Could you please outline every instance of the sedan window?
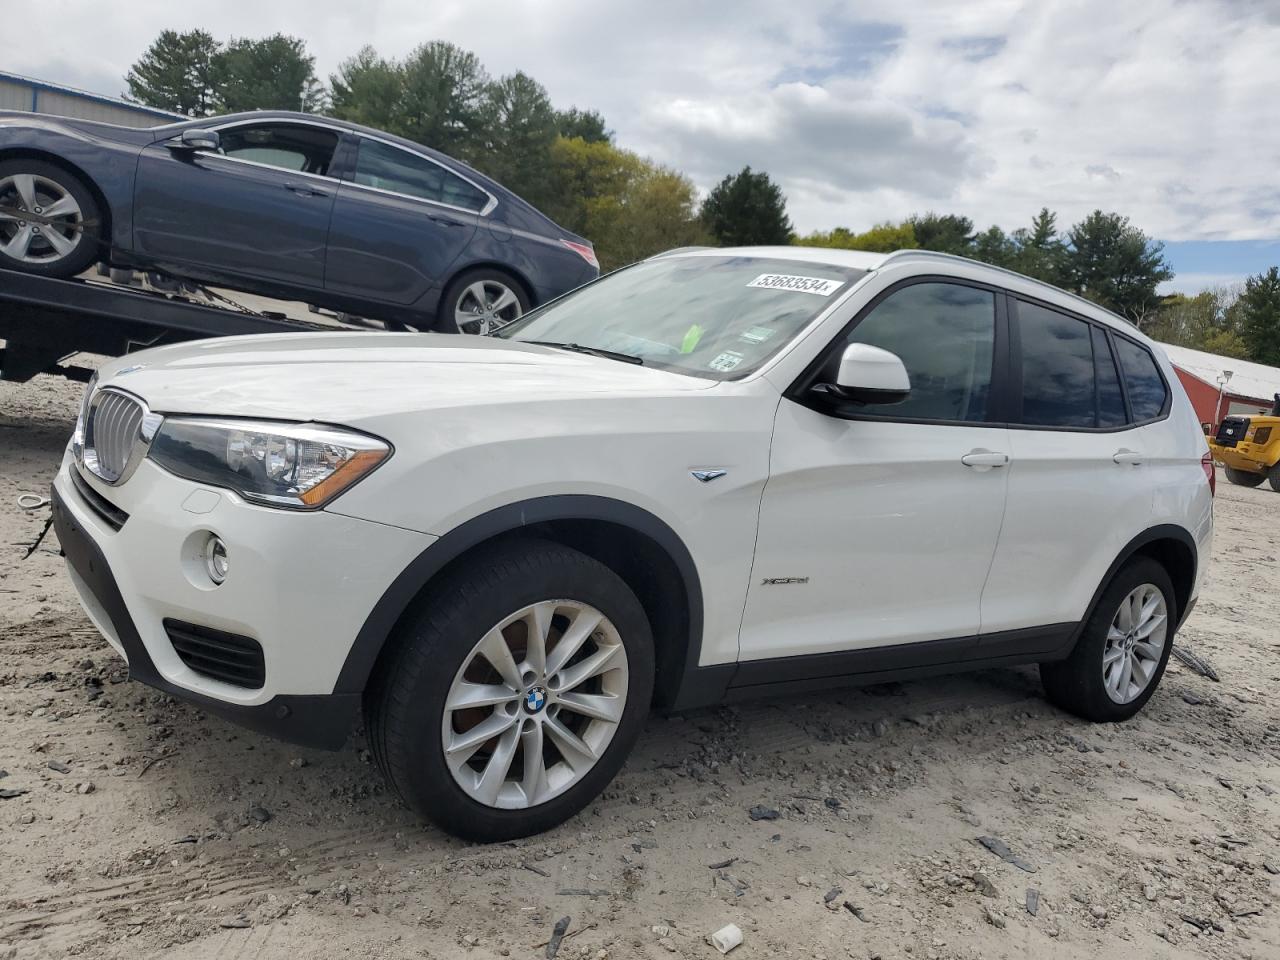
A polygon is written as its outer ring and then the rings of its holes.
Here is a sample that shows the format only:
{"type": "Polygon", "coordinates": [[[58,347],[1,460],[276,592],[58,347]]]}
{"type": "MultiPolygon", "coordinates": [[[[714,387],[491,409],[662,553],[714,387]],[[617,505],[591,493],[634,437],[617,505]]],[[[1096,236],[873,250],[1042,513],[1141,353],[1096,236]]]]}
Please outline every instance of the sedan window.
{"type": "Polygon", "coordinates": [[[623,355],[648,365],[716,380],[737,379],[753,371],[795,338],[815,317],[834,303],[865,271],[822,263],[748,256],[695,255],[662,257],[628,267],[570,293],[504,328],[498,336],[623,355]]]}
{"type": "Polygon", "coordinates": [[[353,179],[356,184],[407,195],[476,212],[482,211],[489,202],[488,194],[434,162],[396,147],[373,140],[361,139],[353,179]]]}
{"type": "Polygon", "coordinates": [[[338,136],[334,131],[309,125],[272,123],[237,126],[220,130],[220,152],[229,158],[267,165],[283,169],[320,175],[326,175],[338,142],[338,136]]]}

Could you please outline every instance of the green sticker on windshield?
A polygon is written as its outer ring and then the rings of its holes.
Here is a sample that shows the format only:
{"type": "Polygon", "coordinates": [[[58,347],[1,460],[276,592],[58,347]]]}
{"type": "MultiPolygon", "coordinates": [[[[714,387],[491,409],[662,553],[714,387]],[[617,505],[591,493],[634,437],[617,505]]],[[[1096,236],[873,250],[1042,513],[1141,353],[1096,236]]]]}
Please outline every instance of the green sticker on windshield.
{"type": "Polygon", "coordinates": [[[683,339],[680,351],[681,354],[689,354],[697,347],[704,332],[702,327],[697,324],[693,324],[688,330],[683,339]]]}

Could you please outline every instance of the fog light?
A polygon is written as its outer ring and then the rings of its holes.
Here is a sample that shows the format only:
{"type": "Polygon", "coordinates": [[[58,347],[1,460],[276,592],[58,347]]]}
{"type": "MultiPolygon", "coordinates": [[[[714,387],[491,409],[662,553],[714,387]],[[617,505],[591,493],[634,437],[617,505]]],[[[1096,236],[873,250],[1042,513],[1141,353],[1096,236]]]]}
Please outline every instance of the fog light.
{"type": "Polygon", "coordinates": [[[209,577],[216,586],[224,582],[229,569],[229,562],[227,548],[223,541],[216,535],[211,534],[208,539],[205,550],[205,559],[207,572],[209,577]]]}

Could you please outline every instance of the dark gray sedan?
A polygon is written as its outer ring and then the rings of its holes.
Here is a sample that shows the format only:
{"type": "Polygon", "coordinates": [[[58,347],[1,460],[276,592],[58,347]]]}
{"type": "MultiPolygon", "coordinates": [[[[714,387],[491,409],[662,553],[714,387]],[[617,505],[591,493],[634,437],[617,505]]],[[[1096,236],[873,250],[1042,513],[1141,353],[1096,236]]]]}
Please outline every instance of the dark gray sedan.
{"type": "Polygon", "coordinates": [[[192,280],[427,328],[484,334],[505,325],[529,309],[596,277],[600,271],[590,242],[563,229],[506,188],[456,160],[402,138],[325,117],[283,112],[253,112],[142,129],[23,113],[0,112],[0,267],[58,277],[73,277],[95,262],[161,272],[192,280]]]}

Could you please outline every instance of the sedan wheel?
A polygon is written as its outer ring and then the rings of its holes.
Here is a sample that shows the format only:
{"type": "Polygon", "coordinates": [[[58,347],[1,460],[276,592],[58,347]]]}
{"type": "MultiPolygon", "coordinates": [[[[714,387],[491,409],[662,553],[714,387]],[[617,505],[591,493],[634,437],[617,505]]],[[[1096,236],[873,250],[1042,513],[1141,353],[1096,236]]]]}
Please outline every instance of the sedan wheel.
{"type": "Polygon", "coordinates": [[[594,606],[571,600],[548,600],[519,609],[494,627],[475,645],[454,678],[446,700],[441,740],[449,769],[458,785],[478,803],[501,809],[519,809],[535,806],[559,795],[581,780],[606,750],[617,729],[627,701],[628,665],[626,650],[614,625],[594,606]]]}
{"type": "Polygon", "coordinates": [[[501,281],[493,279],[482,279],[471,283],[463,289],[457,301],[454,313],[454,320],[459,331],[468,334],[486,335],[502,328],[522,316],[524,310],[520,298],[512,288],[501,281]]]}
{"type": "Polygon", "coordinates": [[[1109,628],[1102,658],[1103,679],[1108,694],[1116,704],[1127,704],[1144,692],[1162,663],[1168,630],[1168,613],[1163,594],[1154,584],[1144,583],[1135,588],[1122,600],[1109,628]]]}
{"type": "Polygon", "coordinates": [[[0,179],[0,252],[24,264],[50,265],[72,256],[82,241],[84,217],[80,204],[69,191],[53,179],[30,173],[15,173],[0,179]]]}

